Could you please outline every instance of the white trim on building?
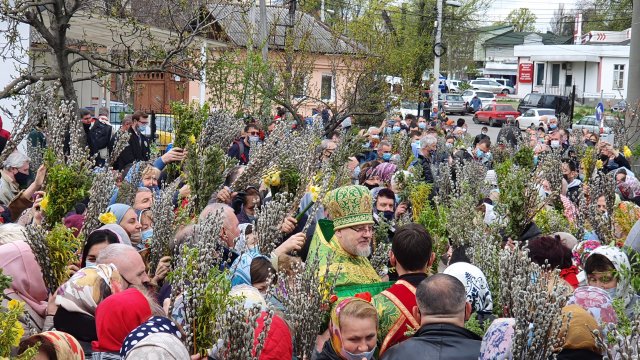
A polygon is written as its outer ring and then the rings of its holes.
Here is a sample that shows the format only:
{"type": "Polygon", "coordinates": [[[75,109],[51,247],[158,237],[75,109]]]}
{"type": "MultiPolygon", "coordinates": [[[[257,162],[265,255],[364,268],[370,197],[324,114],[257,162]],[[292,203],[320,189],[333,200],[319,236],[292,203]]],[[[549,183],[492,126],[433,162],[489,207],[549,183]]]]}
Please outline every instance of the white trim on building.
{"type": "Polygon", "coordinates": [[[532,63],[534,72],[532,83],[522,83],[518,77],[517,96],[522,97],[532,92],[548,93],[562,95],[569,95],[574,85],[576,86],[576,99],[591,98],[603,94],[609,98],[626,98],[626,86],[628,82],[628,68],[630,47],[626,45],[523,45],[514,47],[514,54],[518,59],[518,64],[527,63],[532,63]],[[616,77],[614,81],[614,73],[616,77]]]}

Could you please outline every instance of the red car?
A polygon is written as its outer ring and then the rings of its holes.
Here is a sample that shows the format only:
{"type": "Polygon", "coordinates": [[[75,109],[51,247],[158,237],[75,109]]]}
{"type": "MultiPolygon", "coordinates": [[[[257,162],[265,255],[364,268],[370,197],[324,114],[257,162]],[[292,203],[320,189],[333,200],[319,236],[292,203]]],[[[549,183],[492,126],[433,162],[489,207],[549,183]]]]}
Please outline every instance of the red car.
{"type": "Polygon", "coordinates": [[[511,105],[507,104],[492,103],[486,105],[479,111],[474,114],[473,120],[475,124],[482,123],[486,123],[490,126],[495,126],[502,123],[506,122],[507,116],[513,116],[515,120],[521,113],[514,109],[511,105]]]}

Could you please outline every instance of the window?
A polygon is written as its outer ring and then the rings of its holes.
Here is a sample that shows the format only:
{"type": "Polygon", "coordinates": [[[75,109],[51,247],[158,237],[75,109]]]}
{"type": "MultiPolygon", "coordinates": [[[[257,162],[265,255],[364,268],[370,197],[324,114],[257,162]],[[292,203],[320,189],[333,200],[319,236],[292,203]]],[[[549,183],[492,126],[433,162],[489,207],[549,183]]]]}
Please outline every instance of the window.
{"type": "Polygon", "coordinates": [[[511,105],[499,105],[497,106],[496,107],[496,111],[508,112],[512,112],[515,111],[511,105]]]}
{"type": "Polygon", "coordinates": [[[545,64],[536,64],[536,85],[543,85],[544,80],[545,64]]]}
{"type": "Polygon", "coordinates": [[[613,89],[623,89],[624,87],[624,77],[625,65],[621,64],[615,64],[614,66],[613,83],[613,89]]]}
{"type": "Polygon", "coordinates": [[[573,85],[572,76],[573,75],[567,74],[565,76],[565,87],[569,87],[569,86],[573,85]]]}
{"type": "Polygon", "coordinates": [[[293,86],[293,96],[296,98],[304,98],[306,95],[306,89],[307,85],[306,80],[304,77],[298,77],[294,79],[293,86]]]}
{"type": "Polygon", "coordinates": [[[321,86],[321,99],[324,100],[332,100],[333,98],[333,76],[331,75],[322,75],[321,86]]]}
{"type": "Polygon", "coordinates": [[[487,104],[489,105],[485,105],[483,109],[483,111],[492,111],[493,109],[493,105],[491,104],[487,104]]]}
{"type": "Polygon", "coordinates": [[[560,64],[552,64],[552,75],[551,86],[559,86],[560,72],[561,67],[560,64]]]}
{"type": "Polygon", "coordinates": [[[528,110],[528,112],[527,110],[523,116],[526,117],[531,117],[535,116],[534,110],[528,110]]]}

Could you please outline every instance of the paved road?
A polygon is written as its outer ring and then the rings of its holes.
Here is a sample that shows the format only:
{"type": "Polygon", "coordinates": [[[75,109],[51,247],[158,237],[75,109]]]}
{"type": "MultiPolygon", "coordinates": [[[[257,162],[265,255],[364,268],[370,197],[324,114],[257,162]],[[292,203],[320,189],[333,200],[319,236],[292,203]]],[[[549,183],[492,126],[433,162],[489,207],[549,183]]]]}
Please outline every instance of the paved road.
{"type": "Polygon", "coordinates": [[[497,136],[501,128],[499,127],[491,127],[487,125],[481,124],[474,124],[472,120],[472,115],[461,116],[457,115],[451,115],[449,116],[455,120],[459,118],[464,118],[466,123],[468,126],[468,133],[474,136],[480,134],[482,127],[486,126],[488,129],[488,134],[494,144],[497,140],[497,136]]]}

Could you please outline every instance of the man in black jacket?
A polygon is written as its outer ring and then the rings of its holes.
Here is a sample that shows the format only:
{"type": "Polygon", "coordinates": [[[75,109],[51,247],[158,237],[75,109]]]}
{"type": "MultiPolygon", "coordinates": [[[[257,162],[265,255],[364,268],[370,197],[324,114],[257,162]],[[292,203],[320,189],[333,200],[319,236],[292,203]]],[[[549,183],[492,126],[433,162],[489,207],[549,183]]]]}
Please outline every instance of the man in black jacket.
{"type": "Polygon", "coordinates": [[[464,285],[454,277],[446,274],[436,274],[422,281],[416,291],[417,306],[413,310],[413,315],[416,319],[420,319],[420,327],[413,337],[389,349],[383,356],[381,360],[410,360],[414,359],[443,360],[453,360],[478,359],[480,352],[481,338],[464,327],[465,321],[469,319],[472,310],[471,305],[467,300],[464,285]]]}
{"type": "Polygon", "coordinates": [[[150,157],[150,143],[148,138],[144,134],[149,124],[149,119],[146,113],[139,111],[132,115],[133,124],[129,130],[130,137],[128,146],[124,149],[114,164],[114,169],[119,170],[124,169],[127,165],[137,161],[148,161],[150,157]]]}

